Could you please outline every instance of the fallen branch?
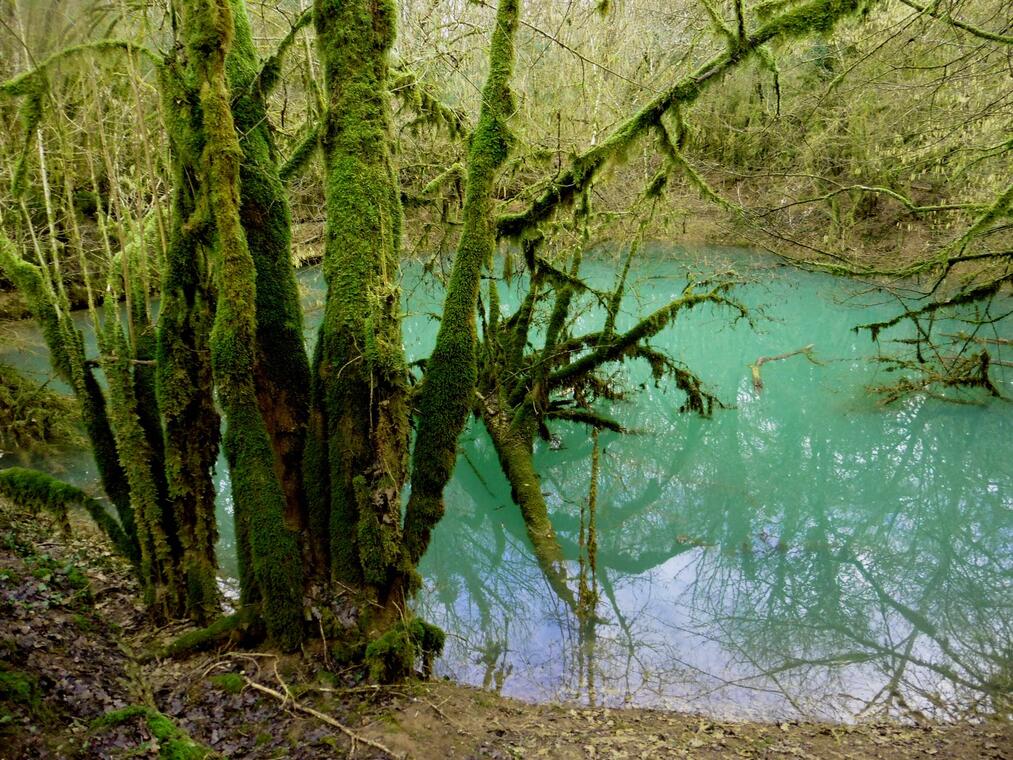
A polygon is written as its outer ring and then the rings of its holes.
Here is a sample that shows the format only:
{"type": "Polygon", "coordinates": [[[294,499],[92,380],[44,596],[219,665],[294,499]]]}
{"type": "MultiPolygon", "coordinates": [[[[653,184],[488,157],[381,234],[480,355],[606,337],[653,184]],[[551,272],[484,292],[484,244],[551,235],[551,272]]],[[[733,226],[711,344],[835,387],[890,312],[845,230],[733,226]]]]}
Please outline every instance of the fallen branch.
{"type": "Polygon", "coordinates": [[[758,357],[755,363],[748,365],[752,373],[754,388],[758,394],[761,392],[764,386],[761,376],[760,371],[761,366],[768,362],[783,360],[797,355],[804,354],[813,364],[818,363],[812,356],[813,343],[793,351],[771,356],[764,356],[758,357]]]}
{"type": "Polygon", "coordinates": [[[337,729],[349,737],[353,745],[359,742],[378,750],[391,757],[398,758],[406,758],[406,755],[396,753],[384,745],[359,734],[330,716],[298,702],[293,698],[288,697],[280,692],[253,681],[247,677],[243,677],[248,686],[275,698],[284,704],[291,703],[294,708],[311,716],[337,729]]]}

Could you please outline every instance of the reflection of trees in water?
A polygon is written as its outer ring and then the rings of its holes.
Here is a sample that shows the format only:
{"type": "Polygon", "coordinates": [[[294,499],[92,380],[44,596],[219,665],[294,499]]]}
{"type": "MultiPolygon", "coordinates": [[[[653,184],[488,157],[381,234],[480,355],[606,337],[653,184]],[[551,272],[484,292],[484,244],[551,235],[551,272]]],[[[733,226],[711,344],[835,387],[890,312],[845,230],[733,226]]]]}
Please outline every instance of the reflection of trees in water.
{"type": "MultiPolygon", "coordinates": [[[[1010,550],[1013,537],[1007,452],[980,446],[954,447],[951,438],[1000,440],[1001,415],[972,415],[914,401],[892,414],[799,408],[775,419],[770,410],[792,408],[794,388],[770,384],[761,401],[742,393],[740,407],[707,422],[674,417],[662,395],[652,395],[635,413],[652,416],[654,434],[628,440],[602,433],[602,477],[598,497],[598,578],[601,591],[592,664],[581,653],[582,633],[569,605],[556,598],[531,559],[523,527],[488,442],[476,434],[467,444],[449,510],[425,569],[431,589],[426,611],[462,638],[451,641],[449,661],[466,663],[459,675],[525,695],[586,696],[589,666],[603,703],[629,701],[720,708],[729,701],[762,703],[766,712],[790,705],[801,712],[915,710],[951,715],[971,709],[1008,711],[1013,652],[1010,550]]],[[[539,450],[536,460],[564,556],[575,563],[579,554],[579,502],[587,496],[591,441],[575,429],[559,451],[539,450]]]]}
{"type": "MultiPolygon", "coordinates": [[[[756,459],[793,457],[784,475],[745,490],[762,494],[754,546],[745,552],[722,540],[720,552],[707,552],[697,564],[690,608],[695,631],[714,640],[744,664],[757,668],[756,682],[771,681],[788,694],[811,692],[813,683],[836,687],[840,703],[850,709],[920,709],[952,713],[974,706],[996,709],[1010,671],[1010,571],[1008,554],[1012,525],[1009,510],[1009,476],[989,489],[989,477],[1006,471],[1003,452],[949,446],[946,438],[990,433],[981,427],[1004,424],[1001,419],[982,416],[974,420],[914,402],[898,415],[859,416],[833,435],[818,435],[804,412],[774,427],[765,427],[759,405],[744,405],[739,417],[752,436],[766,435],[765,445],[747,447],[739,434],[739,451],[756,459]],[[803,475],[809,488],[793,488],[790,478],[803,475]]],[[[770,472],[773,462],[752,461],[750,472],[770,472]]]]}

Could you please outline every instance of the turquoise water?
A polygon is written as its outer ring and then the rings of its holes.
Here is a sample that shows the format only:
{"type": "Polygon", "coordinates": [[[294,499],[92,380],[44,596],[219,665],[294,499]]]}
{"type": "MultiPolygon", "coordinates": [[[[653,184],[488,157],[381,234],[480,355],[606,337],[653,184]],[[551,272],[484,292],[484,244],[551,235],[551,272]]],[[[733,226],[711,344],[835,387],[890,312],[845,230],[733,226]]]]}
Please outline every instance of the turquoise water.
{"type": "MultiPolygon", "coordinates": [[[[753,281],[736,292],[756,315],[755,324],[730,323],[728,312],[707,307],[684,315],[654,342],[693,368],[728,407],[707,420],[677,413],[683,397],[673,386],[654,387],[643,368],[631,367],[622,378],[634,394],[608,411],[636,434],[601,433],[597,574],[600,599],[593,631],[581,626],[542,576],[488,438],[478,424],[465,434],[455,477],[446,494],[447,513],[421,566],[426,584],[418,603],[423,614],[450,634],[438,673],[528,699],[559,699],[688,709],[735,717],[849,717],[899,704],[942,716],[977,705],[987,711],[1013,683],[1013,407],[1002,402],[960,407],[919,396],[883,409],[866,387],[893,380],[872,360],[878,347],[850,327],[895,313],[895,299],[862,285],[782,268],[742,252],[716,252],[687,264],[673,251],[656,251],[637,268],[636,286],[623,305],[626,324],[681,292],[687,270],[731,267],[753,281]],[[815,363],[800,355],[763,365],[763,392],[755,391],[748,363],[812,344],[815,363]]],[[[582,426],[556,425],[552,444],[538,444],[535,458],[561,545],[576,577],[580,504],[587,500],[592,440],[582,426]]],[[[441,291],[412,268],[405,269],[405,341],[412,359],[426,355],[434,340],[441,291]]],[[[45,354],[31,329],[22,328],[26,348],[0,350],[0,358],[45,373],[45,354]]],[[[233,566],[227,482],[221,482],[222,558],[226,571],[233,566]]],[[[322,287],[317,271],[302,273],[310,325],[317,323],[322,287]]],[[[67,476],[84,483],[93,478],[86,457],[66,456],[67,476]]],[[[592,282],[607,288],[614,265],[600,260],[584,269],[592,282]]],[[[590,305],[580,319],[588,330],[602,324],[590,305]]],[[[1013,397],[1013,376],[1000,376],[1000,390],[1013,397]]]]}

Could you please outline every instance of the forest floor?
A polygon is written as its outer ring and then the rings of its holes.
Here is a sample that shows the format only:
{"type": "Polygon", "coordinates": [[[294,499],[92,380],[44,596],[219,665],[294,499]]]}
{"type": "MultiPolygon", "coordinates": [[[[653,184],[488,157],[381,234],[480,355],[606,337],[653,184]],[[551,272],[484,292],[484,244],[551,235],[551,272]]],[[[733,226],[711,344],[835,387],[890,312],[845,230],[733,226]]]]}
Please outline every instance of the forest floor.
{"type": "Polygon", "coordinates": [[[355,670],[333,671],[323,655],[287,656],[239,650],[205,653],[174,661],[141,656],[183,629],[175,626],[151,633],[131,573],[88,524],[74,518],[72,535],[62,535],[48,518],[32,515],[0,499],[0,759],[161,757],[176,760],[211,757],[284,758],[567,758],[1013,758],[1013,726],[1007,723],[954,724],[871,722],[853,724],[729,722],[688,714],[632,709],[596,709],[556,704],[531,705],[449,682],[418,682],[384,689],[365,684],[355,670]]]}

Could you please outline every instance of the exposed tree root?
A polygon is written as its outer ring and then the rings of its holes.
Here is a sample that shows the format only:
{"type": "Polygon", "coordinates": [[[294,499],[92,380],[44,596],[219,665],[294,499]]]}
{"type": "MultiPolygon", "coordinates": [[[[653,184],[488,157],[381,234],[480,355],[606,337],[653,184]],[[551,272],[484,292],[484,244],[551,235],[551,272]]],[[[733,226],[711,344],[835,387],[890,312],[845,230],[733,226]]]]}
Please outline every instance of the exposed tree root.
{"type": "Polygon", "coordinates": [[[158,655],[164,657],[178,657],[198,651],[207,650],[217,646],[221,646],[243,642],[248,643],[262,639],[264,634],[259,616],[259,608],[255,606],[248,606],[231,615],[222,617],[206,627],[185,633],[168,644],[158,655]]]}

